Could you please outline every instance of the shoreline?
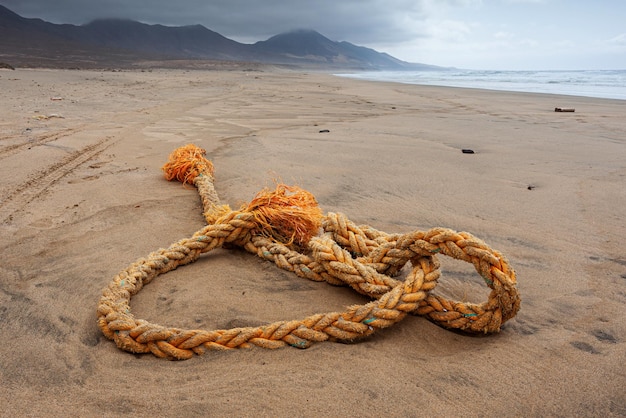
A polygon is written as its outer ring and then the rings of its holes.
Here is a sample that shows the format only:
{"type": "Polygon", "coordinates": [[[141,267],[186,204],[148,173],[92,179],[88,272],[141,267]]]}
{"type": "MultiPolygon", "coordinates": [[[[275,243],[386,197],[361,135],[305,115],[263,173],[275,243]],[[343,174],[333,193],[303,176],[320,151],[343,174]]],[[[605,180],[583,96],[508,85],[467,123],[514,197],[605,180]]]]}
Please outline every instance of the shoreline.
{"type": "Polygon", "coordinates": [[[606,85],[591,85],[579,84],[576,88],[591,91],[585,95],[582,91],[573,91],[572,86],[562,85],[560,81],[552,81],[545,83],[541,83],[536,74],[545,74],[578,73],[583,74],[591,72],[613,73],[617,71],[622,72],[626,70],[605,70],[589,71],[585,70],[575,71],[496,71],[458,70],[472,74],[494,74],[498,76],[511,73],[513,78],[522,74],[531,73],[535,75],[531,78],[520,78],[515,81],[507,80],[489,79],[473,78],[467,81],[461,76],[455,79],[439,80],[425,80],[419,81],[407,79],[407,75],[420,74],[435,74],[444,75],[449,73],[429,72],[425,71],[419,72],[386,71],[376,72],[351,72],[337,73],[337,76],[359,80],[395,82],[412,85],[424,85],[438,87],[452,87],[510,92],[516,92],[540,94],[549,94],[579,97],[599,98],[626,101],[626,87],[618,86],[622,90],[617,94],[614,85],[609,91],[606,85]],[[392,76],[388,74],[403,75],[405,79],[392,76]],[[378,76],[371,77],[370,74],[378,74],[378,76]],[[520,88],[520,84],[527,84],[520,88]],[[511,84],[504,86],[498,84],[511,84]]]}
{"type": "MultiPolygon", "coordinates": [[[[283,72],[291,74],[310,75],[328,75],[342,79],[347,79],[355,81],[396,84],[422,87],[447,88],[466,90],[476,90],[486,92],[498,92],[510,94],[527,94],[544,96],[562,96],[566,98],[597,99],[615,101],[619,104],[624,103],[626,99],[597,96],[590,96],[553,92],[542,92],[519,90],[510,90],[494,88],[447,85],[441,84],[425,84],[406,82],[394,80],[357,78],[331,69],[319,69],[291,66],[284,64],[273,64],[224,61],[225,62],[211,61],[207,63],[200,62],[196,65],[188,65],[174,64],[170,67],[166,66],[124,67],[65,68],[39,67],[17,67],[13,70],[36,71],[65,71],[118,73],[129,72],[149,73],[154,72],[211,72],[215,71],[240,72],[279,73],[283,72]]],[[[550,72],[553,70],[541,70],[541,72],[550,72]]],[[[8,75],[11,71],[3,71],[8,75]]]]}
{"type": "MultiPolygon", "coordinates": [[[[65,416],[70,408],[84,415],[206,415],[283,415],[287,398],[290,415],[346,416],[355,412],[374,415],[625,415],[623,363],[626,357],[626,299],[623,293],[626,261],[622,249],[626,212],[626,125],[622,100],[362,81],[309,71],[99,70],[19,70],[0,72],[4,100],[0,104],[0,223],[4,261],[0,269],[0,304],[6,345],[0,346],[0,400],[7,414],[65,416]],[[393,234],[440,227],[469,232],[504,254],[516,270],[522,310],[495,335],[479,337],[450,332],[416,315],[355,343],[320,342],[307,349],[242,349],[204,354],[183,362],[167,362],[148,354],[134,355],[121,351],[96,328],[96,307],[103,288],[130,263],[191,234],[205,224],[196,190],[163,179],[161,168],[172,150],[190,142],[204,148],[215,166],[215,187],[222,201],[236,208],[277,179],[313,192],[324,212],[343,212],[354,222],[393,234]],[[576,108],[576,113],[554,113],[554,107],[576,108]]],[[[151,322],[187,329],[225,329],[300,318],[368,301],[352,290],[306,280],[240,250],[220,250],[154,280],[132,299],[132,313],[151,322]]],[[[435,292],[456,300],[483,302],[490,291],[471,265],[441,257],[443,273],[435,292]]]]}

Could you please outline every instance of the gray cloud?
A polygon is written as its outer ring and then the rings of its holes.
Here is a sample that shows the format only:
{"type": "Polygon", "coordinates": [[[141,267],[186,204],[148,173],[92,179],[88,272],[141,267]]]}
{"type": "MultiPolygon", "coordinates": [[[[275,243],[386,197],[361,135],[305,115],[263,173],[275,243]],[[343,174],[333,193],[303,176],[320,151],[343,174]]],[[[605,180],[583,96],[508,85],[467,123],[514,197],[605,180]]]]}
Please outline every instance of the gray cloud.
{"type": "Polygon", "coordinates": [[[345,40],[360,44],[380,44],[406,41],[420,36],[419,20],[424,17],[424,8],[420,0],[294,0],[290,1],[278,0],[218,0],[214,1],[200,0],[101,0],[97,1],[73,0],[2,0],[4,5],[17,13],[27,17],[37,17],[57,23],[83,24],[97,18],[126,18],[153,24],[176,25],[201,24],[228,37],[243,41],[254,42],[289,30],[303,28],[316,30],[334,40],[345,40]]]}

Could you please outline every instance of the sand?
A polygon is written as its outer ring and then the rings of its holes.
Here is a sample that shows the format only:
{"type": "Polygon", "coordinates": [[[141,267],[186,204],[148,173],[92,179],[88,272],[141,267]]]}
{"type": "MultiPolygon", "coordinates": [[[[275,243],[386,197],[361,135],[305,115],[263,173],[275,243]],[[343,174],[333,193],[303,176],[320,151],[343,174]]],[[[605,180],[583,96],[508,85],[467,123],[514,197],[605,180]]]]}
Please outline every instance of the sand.
{"type": "MultiPolygon", "coordinates": [[[[113,72],[17,69],[0,71],[0,252],[0,402],[4,416],[626,416],[626,258],[622,241],[626,233],[626,101],[355,81],[324,74],[267,69],[222,71],[166,70],[113,72]],[[174,148],[190,142],[205,148],[216,169],[216,189],[223,201],[237,207],[275,179],[299,185],[315,194],[323,210],[344,213],[352,220],[388,232],[407,232],[441,226],[474,234],[506,255],[517,273],[522,309],[497,335],[474,337],[446,330],[416,315],[357,343],[320,342],[307,349],[242,349],[211,353],[178,362],[120,351],[96,326],[96,307],[103,288],[129,263],[202,228],[201,204],[195,189],[164,180],[160,168],[174,148]],[[575,113],[554,113],[554,107],[575,108],[575,113]]],[[[137,318],[180,328],[219,329],[299,318],[368,301],[349,289],[307,281],[240,250],[216,250],[190,265],[158,277],[131,300],[137,318]]],[[[483,302],[489,290],[468,264],[442,257],[443,276],[436,290],[457,299],[483,302]]]]}

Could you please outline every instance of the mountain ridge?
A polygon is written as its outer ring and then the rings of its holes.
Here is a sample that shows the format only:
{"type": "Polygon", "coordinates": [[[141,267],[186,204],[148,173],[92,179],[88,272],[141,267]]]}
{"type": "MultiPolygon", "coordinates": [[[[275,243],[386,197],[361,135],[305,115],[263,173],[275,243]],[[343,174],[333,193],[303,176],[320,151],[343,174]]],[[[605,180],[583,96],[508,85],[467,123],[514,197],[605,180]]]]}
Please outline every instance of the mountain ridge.
{"type": "Polygon", "coordinates": [[[444,68],[430,65],[406,62],[381,52],[345,41],[336,42],[312,29],[299,29],[279,34],[253,44],[238,43],[202,25],[170,26],[143,23],[134,20],[114,18],[96,19],[83,25],[61,24],[50,23],[38,18],[25,18],[0,5],[0,60],[14,65],[57,66],[69,65],[88,66],[100,66],[114,63],[121,66],[130,65],[139,61],[212,60],[334,69],[371,70],[413,70],[422,69],[435,70],[444,68]]]}

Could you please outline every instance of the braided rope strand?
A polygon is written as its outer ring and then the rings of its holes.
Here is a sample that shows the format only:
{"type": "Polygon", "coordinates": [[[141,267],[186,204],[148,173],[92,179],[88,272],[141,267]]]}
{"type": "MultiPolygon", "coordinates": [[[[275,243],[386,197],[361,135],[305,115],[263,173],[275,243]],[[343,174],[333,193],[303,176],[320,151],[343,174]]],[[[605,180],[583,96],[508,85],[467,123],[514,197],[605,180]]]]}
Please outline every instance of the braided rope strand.
{"type": "MultiPolygon", "coordinates": [[[[442,327],[473,333],[491,333],[499,331],[503,323],[515,316],[521,306],[514,273],[505,256],[469,233],[440,228],[401,234],[388,234],[365,225],[359,227],[341,213],[329,213],[321,219],[321,232],[302,243],[284,243],[275,239],[276,233],[269,234],[259,230],[272,221],[262,216],[262,226],[253,209],[232,210],[226,205],[220,205],[214,186],[213,165],[203,157],[205,151],[187,146],[176,151],[178,156],[186,155],[184,162],[170,160],[167,165],[183,171],[166,173],[167,178],[176,178],[183,182],[193,182],[199,192],[208,224],[188,238],[184,238],[137,261],[116,275],[104,290],[97,308],[98,324],[104,335],[115,342],[120,349],[135,353],[151,353],[160,358],[183,360],[213,350],[224,350],[254,346],[274,349],[289,345],[299,348],[308,348],[313,342],[330,341],[351,341],[373,334],[376,330],[392,326],[410,314],[422,315],[442,327]],[[156,277],[195,261],[201,256],[226,244],[236,245],[301,277],[334,285],[348,286],[372,299],[369,303],[347,307],[344,311],[316,314],[300,320],[281,321],[257,327],[244,327],[225,330],[187,330],[166,327],[135,318],[130,309],[131,298],[156,277]],[[471,263],[491,290],[487,301],[477,304],[449,300],[433,293],[441,274],[438,254],[471,263]],[[395,278],[408,262],[412,266],[403,281],[395,278]]],[[[316,222],[308,221],[315,228],[316,222]]]]}

